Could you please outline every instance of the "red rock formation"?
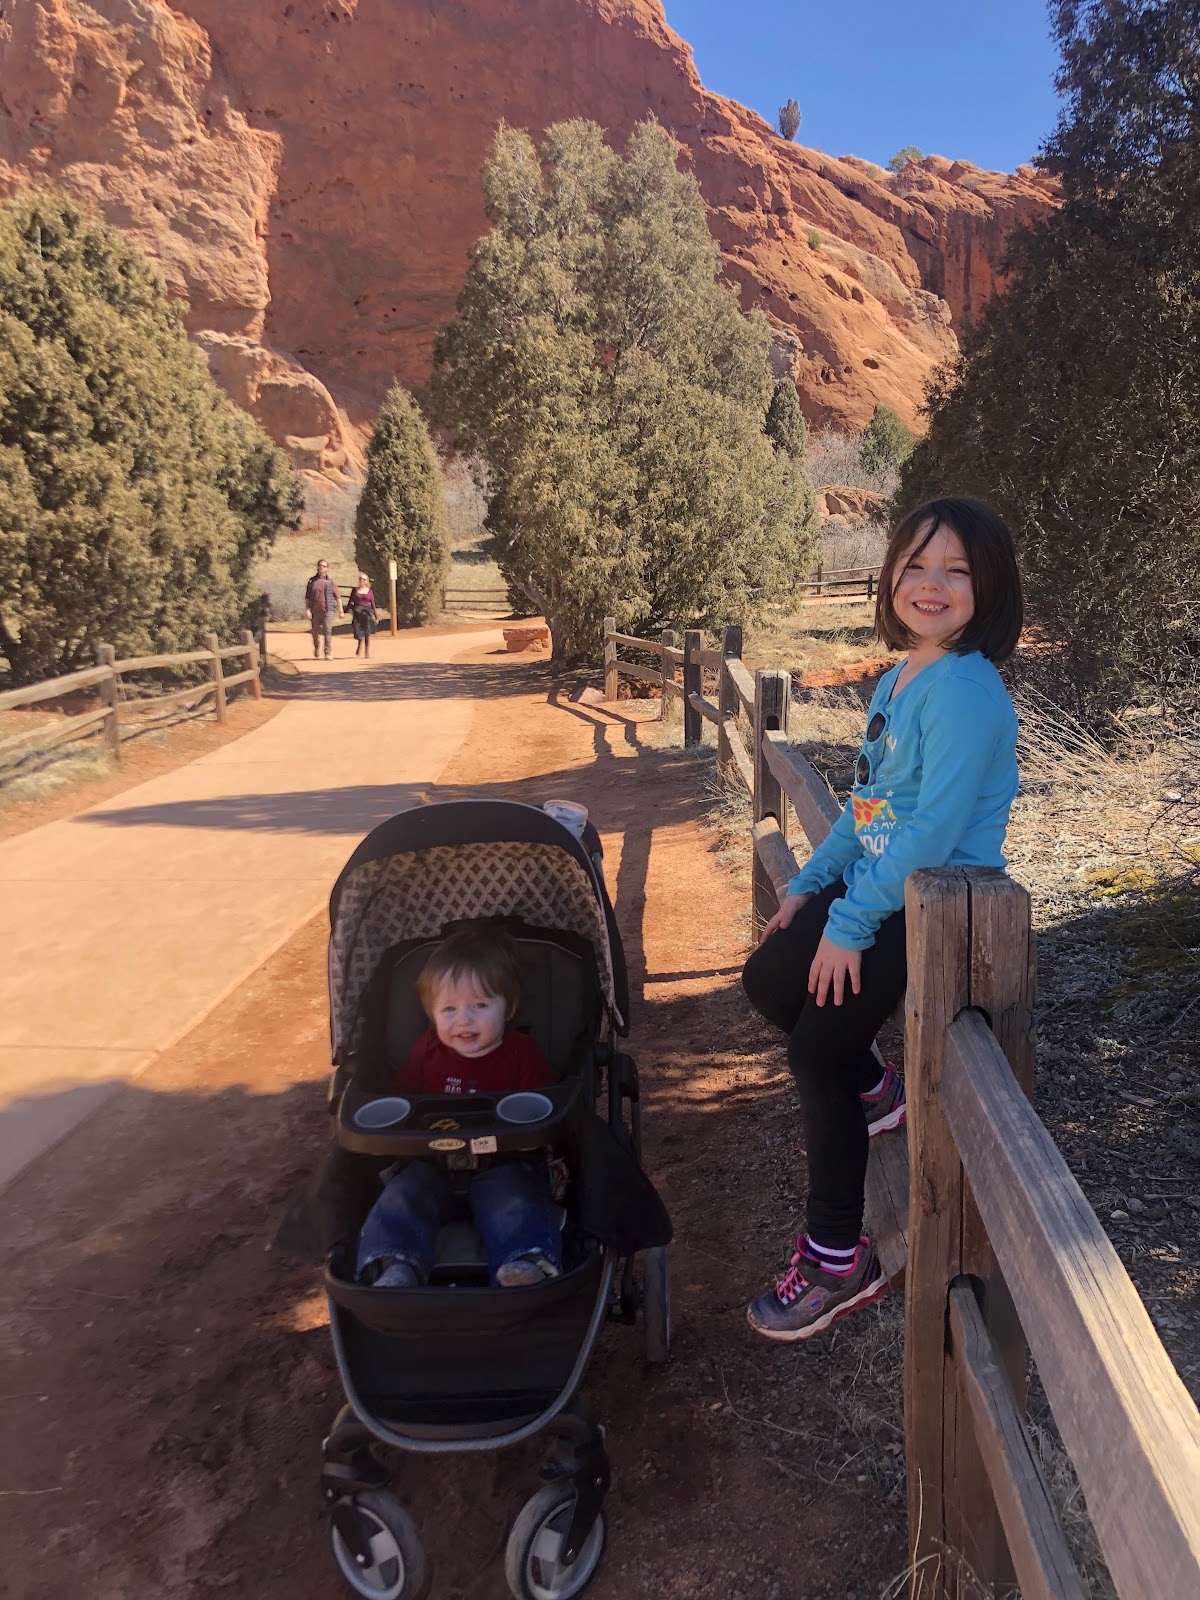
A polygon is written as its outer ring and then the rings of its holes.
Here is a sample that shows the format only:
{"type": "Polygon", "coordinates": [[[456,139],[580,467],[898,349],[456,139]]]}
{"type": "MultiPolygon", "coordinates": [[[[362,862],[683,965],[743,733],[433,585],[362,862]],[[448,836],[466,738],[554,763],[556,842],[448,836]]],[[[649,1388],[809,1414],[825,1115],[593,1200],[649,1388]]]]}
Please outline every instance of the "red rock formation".
{"type": "Polygon", "coordinates": [[[781,140],[756,114],[703,90],[687,47],[667,27],[659,0],[463,0],[451,7],[420,0],[177,0],[172,11],[160,0],[23,0],[0,11],[0,192],[32,178],[60,183],[87,198],[159,260],[170,288],[188,299],[190,329],[228,337],[203,341],[218,374],[282,442],[291,438],[331,469],[350,439],[329,391],[357,422],[367,421],[393,377],[415,386],[426,380],[434,330],[452,313],[471,242],[485,228],[477,170],[500,119],[538,133],[550,122],[577,115],[598,120],[618,139],[650,112],[678,137],[700,183],[732,282],[777,325],[776,364],[795,373],[808,421],[862,426],[880,400],[912,422],[926,373],[956,348],[955,328],[992,293],[1008,229],[1053,204],[1051,186],[1026,167],[1011,177],[932,157],[898,178],[855,158],[836,160],[781,140]]]}

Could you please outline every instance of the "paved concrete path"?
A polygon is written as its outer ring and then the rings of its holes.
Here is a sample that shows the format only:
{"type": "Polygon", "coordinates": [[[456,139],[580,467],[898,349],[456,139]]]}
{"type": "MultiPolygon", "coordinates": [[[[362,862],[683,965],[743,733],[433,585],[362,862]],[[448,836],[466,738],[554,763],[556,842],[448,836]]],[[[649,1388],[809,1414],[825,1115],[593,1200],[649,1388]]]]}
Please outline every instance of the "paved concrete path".
{"type": "Polygon", "coordinates": [[[384,818],[419,801],[467,736],[474,708],[450,664],[455,656],[502,639],[498,628],[439,636],[375,637],[371,662],[356,660],[339,637],[333,662],[314,662],[306,634],[273,634],[270,649],[298,660],[307,679],[301,692],[264,726],[197,760],[78,814],[0,843],[0,1185],[9,1179],[192,1026],[324,905],[337,873],[362,835],[384,818]]]}

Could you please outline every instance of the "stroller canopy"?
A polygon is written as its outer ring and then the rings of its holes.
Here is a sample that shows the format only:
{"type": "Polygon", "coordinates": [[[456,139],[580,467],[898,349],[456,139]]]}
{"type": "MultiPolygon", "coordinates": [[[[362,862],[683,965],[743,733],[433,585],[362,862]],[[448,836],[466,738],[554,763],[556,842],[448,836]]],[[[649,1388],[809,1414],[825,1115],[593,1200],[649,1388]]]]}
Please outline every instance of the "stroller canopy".
{"type": "Polygon", "coordinates": [[[576,839],[564,826],[537,807],[513,801],[465,800],[418,806],[379,825],[360,843],[335,883],[330,899],[329,994],[334,1059],[353,1036],[362,996],[385,950],[405,940],[439,937],[448,924],[476,918],[511,917],[533,927],[572,934],[588,941],[594,953],[599,987],[619,1027],[627,1014],[627,981],[619,936],[599,867],[599,842],[589,824],[587,844],[576,839]]]}

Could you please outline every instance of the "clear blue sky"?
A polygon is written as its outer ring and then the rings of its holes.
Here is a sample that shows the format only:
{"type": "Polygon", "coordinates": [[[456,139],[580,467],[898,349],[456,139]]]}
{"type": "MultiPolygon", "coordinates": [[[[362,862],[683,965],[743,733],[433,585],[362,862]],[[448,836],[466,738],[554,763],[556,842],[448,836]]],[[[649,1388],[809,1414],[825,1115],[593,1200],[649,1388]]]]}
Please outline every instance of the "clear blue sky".
{"type": "Polygon", "coordinates": [[[774,126],[779,106],[792,96],[803,114],[797,141],[835,155],[854,154],[883,164],[904,145],[1007,172],[1031,158],[1058,119],[1053,81],[1058,54],[1050,40],[1046,0],[751,0],[664,0],[668,24],[692,46],[704,86],[750,107],[774,126]]]}

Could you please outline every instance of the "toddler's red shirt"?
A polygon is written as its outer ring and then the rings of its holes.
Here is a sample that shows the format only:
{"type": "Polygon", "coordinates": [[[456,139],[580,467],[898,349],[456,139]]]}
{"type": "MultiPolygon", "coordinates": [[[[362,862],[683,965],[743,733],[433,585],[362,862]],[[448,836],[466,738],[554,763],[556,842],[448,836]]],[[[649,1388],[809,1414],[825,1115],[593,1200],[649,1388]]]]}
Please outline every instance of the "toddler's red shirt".
{"type": "Polygon", "coordinates": [[[399,1076],[398,1088],[402,1091],[443,1095],[456,1094],[497,1093],[543,1088],[553,1083],[552,1068],[540,1048],[528,1035],[510,1030],[504,1033],[499,1044],[485,1055],[475,1058],[462,1056],[440,1041],[431,1027],[415,1043],[399,1076]]]}

